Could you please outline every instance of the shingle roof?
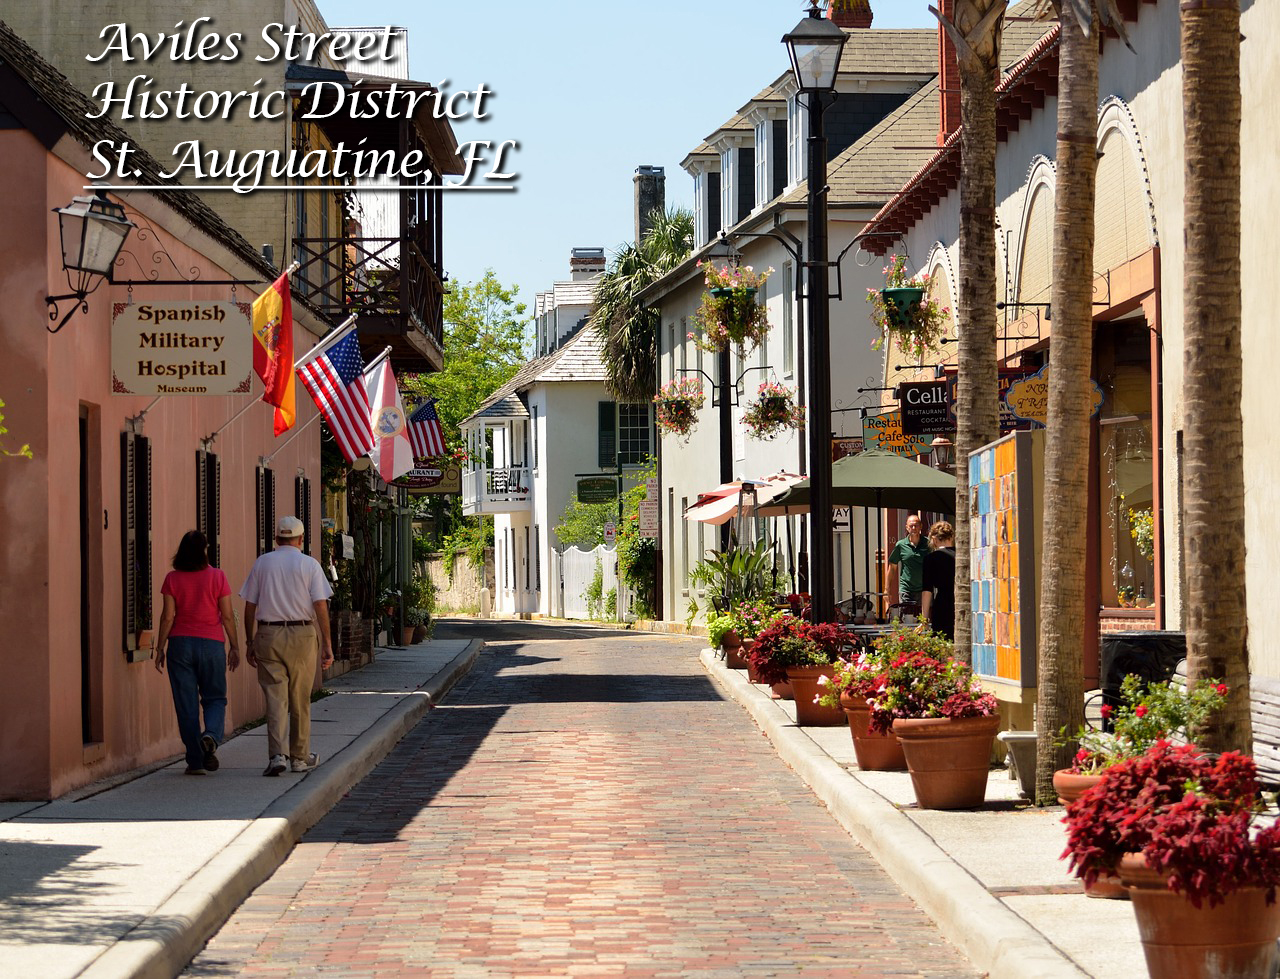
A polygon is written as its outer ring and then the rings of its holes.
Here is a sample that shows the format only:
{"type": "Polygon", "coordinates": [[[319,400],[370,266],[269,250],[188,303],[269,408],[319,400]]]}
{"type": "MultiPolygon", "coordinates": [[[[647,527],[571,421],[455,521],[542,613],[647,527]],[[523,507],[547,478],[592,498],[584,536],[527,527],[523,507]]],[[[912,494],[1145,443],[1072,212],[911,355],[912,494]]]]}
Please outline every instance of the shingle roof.
{"type": "Polygon", "coordinates": [[[528,414],[517,394],[537,383],[572,382],[603,382],[607,377],[601,354],[601,341],[596,332],[588,326],[583,328],[552,353],[524,364],[510,380],[486,399],[462,424],[481,417],[524,417],[528,414]],[[509,403],[513,399],[520,407],[519,412],[509,403]]]}
{"type": "MultiPolygon", "coordinates": [[[[105,139],[118,145],[127,142],[133,147],[130,163],[141,172],[136,178],[137,184],[182,186],[177,180],[160,178],[164,167],[132,137],[104,116],[94,119],[87,116],[100,113],[100,107],[43,58],[4,22],[0,19],[0,67],[7,65],[29,85],[65,125],[66,131],[88,148],[105,139]]],[[[228,249],[271,282],[280,272],[194,192],[181,189],[148,192],[228,249]]]]}
{"type": "Polygon", "coordinates": [[[904,74],[936,74],[938,67],[938,41],[936,28],[888,29],[871,28],[847,30],[848,39],[841,55],[840,72],[883,75],[904,74]]]}

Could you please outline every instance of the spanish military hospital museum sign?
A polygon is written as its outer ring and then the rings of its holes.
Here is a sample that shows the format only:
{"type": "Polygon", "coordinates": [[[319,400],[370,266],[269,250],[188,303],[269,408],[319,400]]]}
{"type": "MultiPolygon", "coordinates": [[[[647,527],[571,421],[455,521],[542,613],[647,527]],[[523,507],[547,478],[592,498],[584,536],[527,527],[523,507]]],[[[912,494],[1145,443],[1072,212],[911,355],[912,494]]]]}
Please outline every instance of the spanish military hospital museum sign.
{"type": "Polygon", "coordinates": [[[251,308],[249,303],[209,301],[115,303],[113,309],[112,344],[112,393],[128,395],[167,395],[172,394],[217,395],[249,393],[252,370],[251,308]]]}

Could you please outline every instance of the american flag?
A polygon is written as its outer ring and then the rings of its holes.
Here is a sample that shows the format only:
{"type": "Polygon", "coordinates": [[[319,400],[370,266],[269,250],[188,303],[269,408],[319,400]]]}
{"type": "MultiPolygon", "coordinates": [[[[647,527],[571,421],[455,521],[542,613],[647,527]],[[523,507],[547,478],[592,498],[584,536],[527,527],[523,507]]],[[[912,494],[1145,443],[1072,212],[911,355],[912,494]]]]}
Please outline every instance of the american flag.
{"type": "Polygon", "coordinates": [[[431,459],[445,454],[445,445],[440,422],[435,407],[435,400],[431,399],[420,406],[408,417],[409,435],[415,459],[431,459]]]}
{"type": "Polygon", "coordinates": [[[356,337],[356,330],[353,325],[335,342],[329,345],[312,359],[296,368],[298,376],[322,413],[346,460],[350,463],[374,449],[370,405],[363,377],[364,364],[356,337]]]}

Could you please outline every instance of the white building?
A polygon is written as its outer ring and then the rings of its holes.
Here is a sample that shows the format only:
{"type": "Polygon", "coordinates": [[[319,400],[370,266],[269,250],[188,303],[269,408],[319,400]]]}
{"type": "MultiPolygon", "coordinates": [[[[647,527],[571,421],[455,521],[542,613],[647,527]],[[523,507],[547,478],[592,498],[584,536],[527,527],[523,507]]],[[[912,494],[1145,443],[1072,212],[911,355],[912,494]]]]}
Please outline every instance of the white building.
{"type": "Polygon", "coordinates": [[[536,295],[536,350],[542,355],[526,365],[460,425],[471,458],[463,477],[463,505],[465,515],[495,515],[495,613],[522,616],[554,614],[561,606],[551,553],[561,549],[553,529],[575,493],[579,476],[619,476],[625,489],[635,472],[654,450],[650,404],[618,404],[606,391],[598,337],[587,325],[595,283],[605,268],[605,250],[574,248],[571,257],[571,277],[536,295]]]}

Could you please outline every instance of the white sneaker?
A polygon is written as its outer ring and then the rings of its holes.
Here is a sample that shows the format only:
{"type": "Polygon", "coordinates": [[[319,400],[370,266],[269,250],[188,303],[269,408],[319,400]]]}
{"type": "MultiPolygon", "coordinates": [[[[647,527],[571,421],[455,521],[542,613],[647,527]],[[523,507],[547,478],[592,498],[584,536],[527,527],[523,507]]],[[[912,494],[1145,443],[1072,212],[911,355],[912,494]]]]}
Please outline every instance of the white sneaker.
{"type": "Polygon", "coordinates": [[[281,754],[271,756],[268,765],[262,774],[265,776],[278,776],[284,773],[288,766],[288,762],[287,757],[281,754]]]}
{"type": "Polygon", "coordinates": [[[291,769],[293,773],[302,773],[307,772],[315,768],[318,764],[319,759],[317,753],[310,753],[306,759],[292,759],[291,764],[291,769]]]}

